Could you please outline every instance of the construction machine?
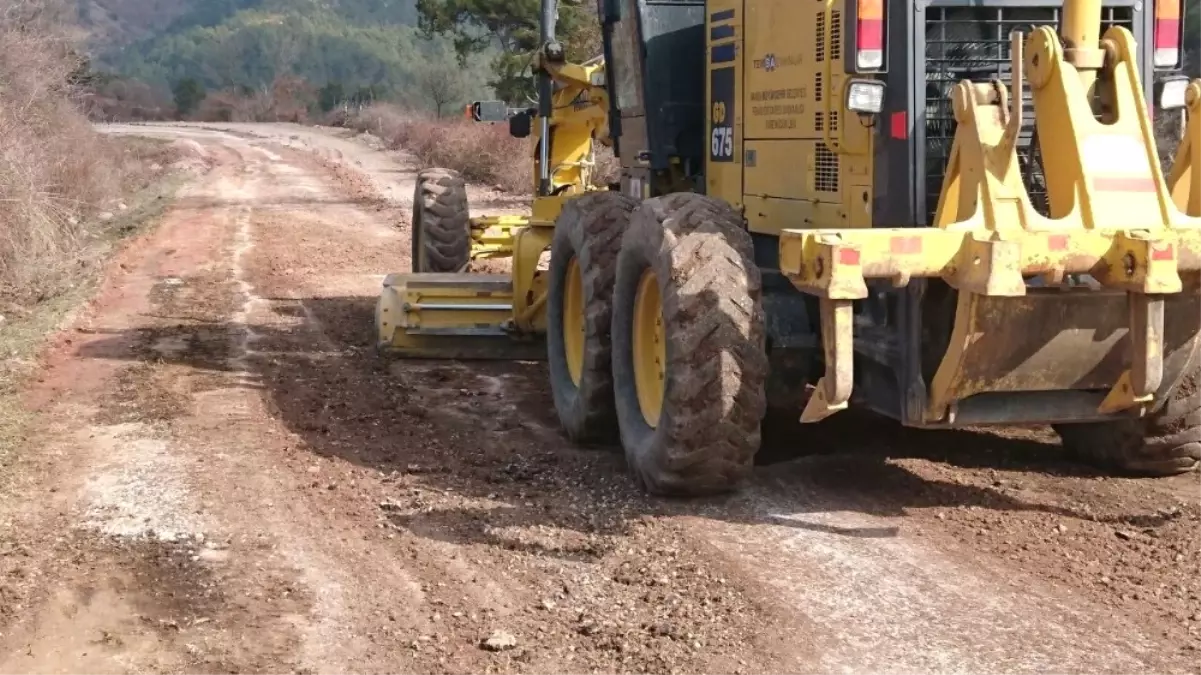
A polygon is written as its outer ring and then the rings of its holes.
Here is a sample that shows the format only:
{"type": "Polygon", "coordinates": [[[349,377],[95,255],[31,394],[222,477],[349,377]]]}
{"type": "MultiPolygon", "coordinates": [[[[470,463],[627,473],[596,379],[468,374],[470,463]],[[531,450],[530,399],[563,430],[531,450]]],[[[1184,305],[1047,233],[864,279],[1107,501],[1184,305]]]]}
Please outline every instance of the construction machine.
{"type": "Polygon", "coordinates": [[[541,49],[533,65],[540,82],[540,105],[531,109],[515,109],[500,101],[476,101],[464,111],[477,123],[507,122],[511,136],[533,139],[534,193],[531,214],[470,217],[466,183],[459,172],[443,168],[424,169],[417,176],[411,221],[412,273],[388,275],[376,311],[378,343],[383,350],[398,356],[454,358],[499,357],[541,359],[545,349],[541,337],[545,329],[546,273],[538,268],[539,258],[549,244],[553,225],[567,200],[594,190],[595,146],[609,144],[607,118],[609,108],[602,56],[579,64],[567,62],[561,48],[541,49]],[[473,260],[511,258],[511,274],[472,274],[465,271],[473,260]]]}
{"type": "MultiPolygon", "coordinates": [[[[650,492],[668,495],[712,494],[733,489],[749,474],[769,409],[816,424],[854,404],[916,428],[1051,424],[1071,452],[1113,469],[1145,475],[1169,475],[1195,468],[1201,458],[1201,159],[1201,83],[1159,78],[1181,64],[1183,9],[1181,0],[925,0],[913,3],[851,0],[599,0],[611,138],[622,168],[618,189],[577,196],[564,206],[550,231],[545,324],[549,378],[557,413],[568,438],[583,444],[620,442],[634,477],[650,492]],[[1185,139],[1165,177],[1152,131],[1153,108],[1190,107],[1185,139]]],[[[554,47],[553,0],[542,0],[545,44],[554,47]]]]}
{"type": "MultiPolygon", "coordinates": [[[[633,473],[653,493],[694,494],[730,490],[749,472],[768,408],[790,409],[812,424],[856,404],[918,428],[1051,424],[1071,451],[1122,469],[1161,476],[1194,467],[1201,456],[1201,403],[1196,387],[1201,316],[1201,213],[1197,201],[1197,115],[1194,107],[1186,141],[1167,180],[1160,167],[1151,122],[1155,72],[1180,66],[1183,18],[1180,0],[993,0],[887,3],[882,0],[604,0],[599,4],[612,109],[609,123],[622,168],[621,189],[594,213],[625,212],[620,222],[559,224],[552,247],[548,336],[549,370],[560,420],[577,440],[604,440],[615,427],[633,473]],[[621,227],[621,238],[588,234],[621,227]],[[578,275],[612,285],[576,283],[578,275]]],[[[1179,80],[1160,88],[1165,106],[1183,98],[1179,80]]]]}

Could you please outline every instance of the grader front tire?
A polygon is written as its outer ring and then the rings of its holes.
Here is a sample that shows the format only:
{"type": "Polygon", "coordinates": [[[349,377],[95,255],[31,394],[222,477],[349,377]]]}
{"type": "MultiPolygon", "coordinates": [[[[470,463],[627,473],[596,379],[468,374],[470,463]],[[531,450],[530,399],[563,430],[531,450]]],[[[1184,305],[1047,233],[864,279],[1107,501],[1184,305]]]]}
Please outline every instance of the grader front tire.
{"type": "Polygon", "coordinates": [[[465,181],[456,171],[436,168],[422,171],[418,174],[413,201],[412,234],[412,271],[419,273],[453,273],[461,271],[470,261],[471,239],[469,210],[465,181]]]}
{"type": "Polygon", "coordinates": [[[1143,477],[1165,477],[1189,472],[1201,466],[1201,382],[1201,366],[1185,376],[1172,397],[1162,408],[1141,419],[1126,419],[1110,422],[1054,425],[1068,453],[1081,461],[1105,470],[1143,477]]]}
{"type": "Polygon", "coordinates": [[[734,490],[748,475],[760,443],[760,425],[766,411],[765,386],[768,368],[760,271],[753,260],[752,243],[737,213],[722,201],[695,194],[674,194],[645,201],[631,218],[618,257],[613,316],[613,377],[619,429],[628,464],[639,483],[652,494],[694,497],[734,490]],[[661,387],[650,381],[662,375],[661,387]]]}
{"type": "Polygon", "coordinates": [[[616,271],[616,260],[625,226],[638,201],[619,192],[604,191],[581,196],[569,201],[556,221],[552,244],[547,310],[547,347],[551,386],[555,408],[566,435],[574,442],[582,444],[610,442],[616,440],[611,367],[611,334],[612,295],[616,271]]]}

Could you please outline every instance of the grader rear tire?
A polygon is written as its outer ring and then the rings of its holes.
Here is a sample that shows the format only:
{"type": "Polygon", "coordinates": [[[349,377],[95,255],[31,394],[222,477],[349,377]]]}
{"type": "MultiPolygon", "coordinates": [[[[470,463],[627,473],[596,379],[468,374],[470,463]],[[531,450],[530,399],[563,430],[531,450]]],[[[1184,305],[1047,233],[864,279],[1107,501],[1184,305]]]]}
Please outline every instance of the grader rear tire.
{"type": "Polygon", "coordinates": [[[434,168],[421,171],[417,178],[413,203],[412,231],[412,271],[419,273],[452,273],[461,271],[470,261],[471,243],[469,209],[465,182],[457,172],[447,169],[434,168]]]}
{"type": "Polygon", "coordinates": [[[1190,472],[1201,466],[1201,389],[1201,367],[1197,367],[1184,377],[1171,398],[1163,407],[1143,419],[1126,419],[1110,422],[1054,425],[1067,451],[1079,460],[1105,470],[1143,477],[1165,477],[1190,472]]]}
{"type": "Polygon", "coordinates": [[[750,235],[743,229],[740,216],[724,202],[696,194],[674,194],[646,201],[633,213],[618,256],[613,315],[613,375],[619,431],[629,466],[639,483],[652,494],[695,497],[733,490],[748,476],[760,444],[760,425],[766,411],[765,386],[768,368],[760,271],[754,262],[750,235]]]}
{"type": "Polygon", "coordinates": [[[612,296],[616,271],[616,260],[624,230],[638,201],[619,192],[602,191],[570,199],[556,221],[551,256],[547,311],[547,347],[551,386],[555,408],[564,431],[573,442],[584,444],[612,442],[616,439],[611,366],[611,332],[612,296]]]}

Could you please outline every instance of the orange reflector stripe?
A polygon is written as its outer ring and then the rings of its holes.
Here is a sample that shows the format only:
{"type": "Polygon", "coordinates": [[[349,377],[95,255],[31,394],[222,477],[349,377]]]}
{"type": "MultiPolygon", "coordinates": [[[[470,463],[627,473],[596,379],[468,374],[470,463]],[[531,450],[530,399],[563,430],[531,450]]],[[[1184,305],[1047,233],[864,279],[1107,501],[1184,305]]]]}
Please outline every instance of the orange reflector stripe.
{"type": "Polygon", "coordinates": [[[861,257],[859,249],[847,248],[842,248],[839,252],[839,263],[845,265],[859,265],[861,257]]]}
{"type": "Polygon", "coordinates": [[[1069,239],[1068,235],[1053,235],[1048,238],[1048,248],[1052,251],[1062,251],[1068,249],[1069,239]]]}
{"type": "Polygon", "coordinates": [[[890,240],[890,252],[894,254],[905,255],[920,254],[922,251],[922,241],[920,237],[892,237],[890,240]]]}
{"type": "Polygon", "coordinates": [[[881,20],[884,16],[884,0],[858,0],[857,10],[859,20],[881,20]]]}
{"type": "Polygon", "coordinates": [[[1123,192],[1152,193],[1156,192],[1155,182],[1149,177],[1133,177],[1129,178],[1119,177],[1099,177],[1094,179],[1093,184],[1094,190],[1100,192],[1123,192]]]}
{"type": "Polygon", "coordinates": [[[1154,0],[1156,20],[1178,20],[1181,18],[1182,0],[1154,0]]]}
{"type": "Polygon", "coordinates": [[[1154,261],[1171,261],[1175,256],[1174,251],[1174,247],[1171,243],[1165,246],[1157,248],[1153,247],[1151,253],[1151,259],[1154,261]]]}

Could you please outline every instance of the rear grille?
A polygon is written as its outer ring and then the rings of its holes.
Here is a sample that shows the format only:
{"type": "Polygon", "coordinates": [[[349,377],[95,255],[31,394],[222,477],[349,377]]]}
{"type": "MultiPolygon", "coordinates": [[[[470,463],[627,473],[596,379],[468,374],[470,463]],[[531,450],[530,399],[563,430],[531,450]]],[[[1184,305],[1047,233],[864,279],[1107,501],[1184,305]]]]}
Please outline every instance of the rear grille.
{"type": "Polygon", "coordinates": [[[838,155],[828,149],[824,143],[818,143],[815,147],[814,191],[833,193],[837,193],[839,189],[839,160],[838,155]]]}
{"type": "MultiPolygon", "coordinates": [[[[926,91],[925,95],[926,201],[928,223],[933,221],[955,130],[955,124],[949,96],[953,86],[964,79],[982,83],[997,78],[1008,84],[1010,69],[1010,35],[1014,30],[1027,34],[1035,27],[1043,25],[1059,26],[1060,9],[1056,7],[929,7],[926,12],[926,91]]],[[[1024,127],[1019,139],[1018,154],[1027,188],[1035,208],[1045,214],[1047,210],[1045,180],[1034,142],[1034,121],[1031,94],[1027,86],[1024,100],[1025,106],[1024,127]]],[[[1133,10],[1128,7],[1108,7],[1103,10],[1103,32],[1113,24],[1133,29],[1133,10]]]]}

